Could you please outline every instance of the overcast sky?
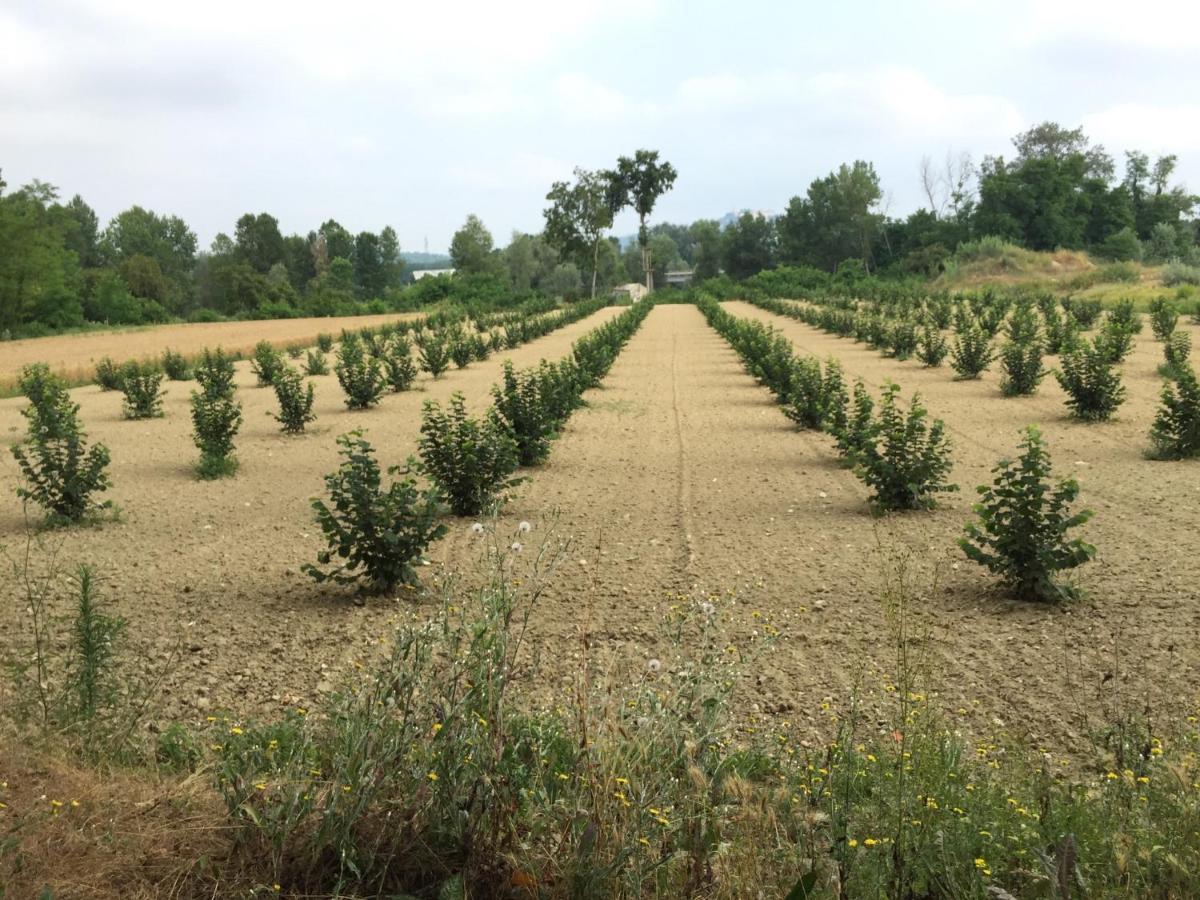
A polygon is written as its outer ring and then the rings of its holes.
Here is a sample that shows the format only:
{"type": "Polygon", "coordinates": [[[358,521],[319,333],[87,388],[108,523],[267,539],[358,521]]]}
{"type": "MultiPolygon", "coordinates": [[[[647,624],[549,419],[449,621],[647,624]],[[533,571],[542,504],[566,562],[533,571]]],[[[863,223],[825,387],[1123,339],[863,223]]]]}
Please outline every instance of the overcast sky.
{"type": "Polygon", "coordinates": [[[273,213],[284,231],[306,231],[332,216],[353,231],[394,225],[406,250],[442,250],[468,213],[479,214],[502,245],[513,229],[540,230],[544,194],[575,167],[602,168],[640,147],[659,149],[680,171],[674,191],[661,201],[654,220],[686,222],[744,207],[780,211],[815,178],[856,157],[875,162],[893,215],[904,215],[923,203],[916,170],[922,156],[969,150],[977,161],[985,154],[1010,153],[1013,134],[1045,118],[1084,128],[1120,160],[1125,149],[1179,154],[1179,179],[1200,190],[1200,2],[1047,0],[803,3],[796,0],[439,0],[419,5],[403,2],[220,0],[197,3],[140,0],[0,0],[0,168],[12,187],[37,177],[84,197],[104,220],[134,203],[185,218],[205,246],[246,211],[273,213]]]}

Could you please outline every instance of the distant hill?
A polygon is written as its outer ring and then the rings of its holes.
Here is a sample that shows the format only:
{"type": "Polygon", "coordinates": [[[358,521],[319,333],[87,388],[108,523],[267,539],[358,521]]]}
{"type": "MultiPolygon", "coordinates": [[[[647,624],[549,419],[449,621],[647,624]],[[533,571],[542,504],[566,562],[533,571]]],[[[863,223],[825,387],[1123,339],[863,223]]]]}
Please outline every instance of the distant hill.
{"type": "Polygon", "coordinates": [[[453,267],[450,257],[446,254],[415,252],[402,251],[401,255],[404,260],[408,270],[418,270],[448,268],[453,267]]]}

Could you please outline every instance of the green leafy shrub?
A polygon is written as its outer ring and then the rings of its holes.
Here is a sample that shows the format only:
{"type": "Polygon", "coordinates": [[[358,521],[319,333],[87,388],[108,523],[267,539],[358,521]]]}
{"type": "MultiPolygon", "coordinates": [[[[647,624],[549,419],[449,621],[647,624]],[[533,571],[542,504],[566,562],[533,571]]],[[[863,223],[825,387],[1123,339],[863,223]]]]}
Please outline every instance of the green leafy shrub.
{"type": "Polygon", "coordinates": [[[1182,459],[1200,456],[1200,388],[1195,371],[1189,364],[1185,363],[1177,369],[1172,382],[1164,384],[1161,396],[1161,404],[1151,428],[1150,437],[1152,445],[1151,457],[1161,459],[1182,459]]]}
{"type": "Polygon", "coordinates": [[[918,335],[916,322],[906,318],[897,322],[891,327],[888,339],[890,355],[899,360],[908,360],[918,348],[918,335]]]}
{"type": "Polygon", "coordinates": [[[1046,372],[1042,364],[1042,346],[1037,339],[1022,342],[1008,341],[1001,350],[1001,366],[1002,370],[1001,391],[1006,396],[1020,396],[1034,394],[1046,372]]]}
{"type": "Polygon", "coordinates": [[[286,365],[282,356],[269,342],[264,340],[256,344],[251,364],[251,370],[256,376],[260,387],[273,385],[276,376],[284,369],[286,365]]]}
{"type": "Polygon", "coordinates": [[[855,382],[851,401],[844,426],[839,430],[833,432],[840,453],[852,464],[855,457],[867,444],[871,440],[874,415],[874,402],[869,391],[861,380],[855,382]]]}
{"type": "Polygon", "coordinates": [[[462,394],[454,393],[446,410],[434,401],[426,401],[423,408],[419,447],[423,470],[443,494],[455,516],[478,515],[497,502],[504,492],[521,481],[510,477],[519,463],[519,450],[516,440],[492,408],[482,420],[468,417],[462,394]]]}
{"type": "Polygon", "coordinates": [[[558,423],[553,419],[542,396],[543,379],[536,370],[515,371],[511,362],[504,361],[502,383],[492,388],[495,414],[516,440],[520,465],[533,466],[541,464],[548,457],[558,423]]]}
{"type": "Polygon", "coordinates": [[[959,545],[967,556],[1002,577],[1022,600],[1055,601],[1075,596],[1076,590],[1055,580],[1057,573],[1087,563],[1095,554],[1095,548],[1080,539],[1067,540],[1067,532],[1089,520],[1092,515],[1090,509],[1071,514],[1068,507],[1078,498],[1079,486],[1073,479],[1062,480],[1055,488],[1050,485],[1051,463],[1040,432],[1035,426],[1029,426],[1021,443],[1022,452],[1018,460],[1003,459],[994,470],[996,477],[992,485],[977,488],[982,500],[973,508],[981,521],[968,524],[959,545]]]}
{"type": "Polygon", "coordinates": [[[161,367],[168,380],[177,381],[183,381],[190,380],[191,376],[190,368],[186,358],[181,354],[168,348],[164,351],[161,362],[161,367]]]}
{"type": "Polygon", "coordinates": [[[1140,334],[1143,328],[1142,316],[1136,312],[1134,301],[1130,299],[1122,299],[1117,301],[1109,311],[1106,317],[1106,324],[1114,324],[1122,327],[1133,335],[1140,334]]]}
{"type": "Polygon", "coordinates": [[[23,371],[20,384],[33,405],[23,411],[28,423],[27,445],[13,445],[11,451],[28,486],[17,488],[17,494],[22,500],[31,501],[45,509],[52,523],[67,523],[80,521],[90,514],[109,505],[95,503],[91,497],[111,486],[106,470],[110,461],[109,450],[103,445],[88,447],[85,434],[78,425],[79,404],[73,404],[63,382],[51,374],[46,366],[32,366],[23,371]]]}
{"type": "Polygon", "coordinates": [[[942,420],[930,421],[918,395],[914,395],[906,415],[897,402],[900,387],[890,382],[884,389],[876,418],[859,440],[852,457],[856,474],[873,490],[872,503],[879,511],[933,508],[937,493],[957,490],[957,486],[944,482],[952,467],[949,443],[942,420]]]}
{"type": "Polygon", "coordinates": [[[200,359],[195,366],[194,375],[203,393],[209,396],[232,398],[234,393],[235,366],[233,360],[225,354],[222,348],[218,347],[214,352],[205,347],[200,359]]]}
{"type": "Polygon", "coordinates": [[[412,347],[408,338],[403,335],[397,334],[389,343],[382,360],[386,381],[394,392],[401,392],[410,389],[417,375],[417,368],[412,356],[412,347]]]}
{"type": "Polygon", "coordinates": [[[788,387],[787,394],[780,398],[784,413],[801,428],[812,429],[821,429],[825,418],[825,393],[820,361],[813,357],[792,357],[790,361],[792,372],[788,379],[788,387]]]}
{"type": "Polygon", "coordinates": [[[464,368],[474,360],[475,356],[474,346],[470,338],[464,335],[461,329],[455,329],[451,334],[448,342],[450,357],[458,368],[464,368]]]}
{"type": "Polygon", "coordinates": [[[933,324],[928,324],[922,330],[918,342],[916,354],[920,362],[927,367],[940,367],[949,353],[948,342],[939,329],[933,324]]]}
{"type": "Polygon", "coordinates": [[[1150,305],[1150,314],[1151,326],[1155,339],[1161,342],[1167,341],[1175,332],[1179,318],[1178,310],[1172,301],[1164,297],[1160,297],[1153,300],[1150,305]]]}
{"type": "Polygon", "coordinates": [[[1066,401],[1074,416],[1086,421],[1101,421],[1109,419],[1124,400],[1126,392],[1121,382],[1120,374],[1109,360],[1099,335],[1092,344],[1085,344],[1078,349],[1061,357],[1061,370],[1056,370],[1055,375],[1060,384],[1069,395],[1066,401]]]}
{"type": "Polygon", "coordinates": [[[166,392],[159,389],[164,375],[151,365],[129,362],[123,366],[121,376],[121,390],[124,396],[123,413],[127,419],[145,419],[163,416],[162,397],[166,392]]]}
{"type": "Polygon", "coordinates": [[[1185,331],[1176,331],[1163,343],[1164,361],[1159,367],[1159,374],[1166,378],[1174,378],[1181,371],[1188,366],[1191,347],[1191,335],[1185,331]]]}
{"type": "Polygon", "coordinates": [[[120,390],[121,384],[121,369],[111,358],[106,356],[97,362],[95,369],[95,383],[104,391],[120,390]]]}
{"type": "Polygon", "coordinates": [[[315,393],[312,383],[304,384],[303,377],[299,371],[288,366],[276,374],[273,385],[281,411],[273,417],[280,422],[284,433],[297,434],[305,432],[307,423],[314,421],[316,417],[312,411],[315,393]]]}
{"type": "Polygon", "coordinates": [[[306,355],[305,364],[305,374],[309,376],[323,376],[329,374],[329,368],[325,352],[318,349],[308,351],[306,355]]]}
{"type": "Polygon", "coordinates": [[[338,381],[346,395],[345,404],[350,409],[366,409],[378,403],[385,386],[379,359],[365,353],[361,340],[355,334],[346,334],[340,343],[335,370],[338,381]]]}
{"type": "Polygon", "coordinates": [[[1065,298],[1062,302],[1063,307],[1069,315],[1079,326],[1082,331],[1091,330],[1099,320],[1103,311],[1102,303],[1099,299],[1091,298],[1065,298]]]}
{"type": "Polygon", "coordinates": [[[450,357],[445,336],[439,331],[425,331],[417,334],[416,341],[419,352],[420,365],[422,370],[427,372],[435,379],[447,370],[450,361],[450,357]]]}
{"type": "Polygon", "coordinates": [[[194,429],[193,439],[201,455],[195,471],[200,479],[209,480],[231,475],[236,471],[238,463],[234,455],[234,439],[243,421],[240,404],[227,395],[192,391],[191,396],[191,411],[194,429]]]}
{"type": "Polygon", "coordinates": [[[1124,361],[1133,348],[1134,340],[1134,333],[1127,324],[1112,321],[1106,322],[1094,341],[1095,346],[1109,364],[1116,365],[1124,361]]]}
{"type": "Polygon", "coordinates": [[[1045,353],[1055,355],[1069,351],[1079,346],[1081,339],[1081,328],[1074,316],[1069,314],[1065,315],[1061,314],[1056,305],[1050,305],[1044,311],[1045,335],[1045,353]]]}
{"type": "Polygon", "coordinates": [[[960,330],[956,336],[951,353],[951,365],[959,379],[977,379],[989,366],[995,355],[989,336],[976,322],[972,322],[965,330],[960,330]]]}
{"type": "Polygon", "coordinates": [[[327,333],[318,333],[316,340],[317,349],[322,353],[326,354],[332,351],[334,342],[333,336],[327,333]]]}
{"type": "MultiPolygon", "coordinates": [[[[382,490],[380,469],[372,447],[359,430],[338,437],[342,461],[337,471],[325,476],[331,506],[316,498],[311,503],[329,548],[318,553],[318,566],[326,567],[335,562],[331,570],[306,563],[302,569],[316,580],[348,584],[365,580],[367,588],[376,592],[390,591],[400,584],[418,584],[416,566],[429,544],[446,533],[446,526],[437,522],[442,502],[435,490],[420,491],[414,479],[407,477],[393,481],[386,491],[382,490]]],[[[415,461],[410,459],[406,468],[391,467],[387,474],[407,474],[415,468],[415,461]]]]}
{"type": "Polygon", "coordinates": [[[1172,261],[1163,266],[1161,274],[1161,280],[1164,286],[1190,285],[1200,285],[1200,266],[1190,265],[1177,261],[1172,261]]]}

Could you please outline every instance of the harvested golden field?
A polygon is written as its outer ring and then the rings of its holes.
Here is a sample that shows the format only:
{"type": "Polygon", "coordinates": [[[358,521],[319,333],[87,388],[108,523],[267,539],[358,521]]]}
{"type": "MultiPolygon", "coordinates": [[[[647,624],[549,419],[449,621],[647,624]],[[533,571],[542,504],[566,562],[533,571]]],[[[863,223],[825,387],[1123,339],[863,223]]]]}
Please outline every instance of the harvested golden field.
{"type": "Polygon", "coordinates": [[[11,390],[22,367],[37,362],[45,363],[74,385],[90,381],[96,361],[110,356],[115,362],[156,360],[167,347],[189,357],[205,349],[220,346],[232,354],[247,355],[259,341],[266,340],[279,347],[312,345],[319,333],[337,334],[343,329],[355,329],[422,317],[421,312],[330,318],[305,318],[209,323],[176,324],[106,331],[87,332],[50,337],[0,342],[0,392],[11,390]]]}

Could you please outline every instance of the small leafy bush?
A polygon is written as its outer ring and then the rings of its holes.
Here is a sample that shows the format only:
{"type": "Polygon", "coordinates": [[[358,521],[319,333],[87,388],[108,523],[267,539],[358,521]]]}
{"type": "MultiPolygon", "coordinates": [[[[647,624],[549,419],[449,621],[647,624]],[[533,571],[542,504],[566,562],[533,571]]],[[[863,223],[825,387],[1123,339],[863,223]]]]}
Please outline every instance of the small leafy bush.
{"type": "Polygon", "coordinates": [[[481,421],[468,416],[463,396],[455,392],[445,410],[435,401],[426,401],[423,408],[419,447],[423,471],[427,474],[445,497],[453,513],[460,516],[477,515],[496,503],[503,493],[521,481],[511,477],[519,462],[519,450],[516,440],[492,408],[481,421]]]}
{"type": "Polygon", "coordinates": [[[1022,452],[1018,460],[1003,459],[994,470],[996,477],[992,485],[977,488],[982,500],[973,507],[980,522],[968,524],[958,544],[967,556],[1002,577],[1019,599],[1054,602],[1075,596],[1076,590],[1055,580],[1057,573],[1086,563],[1095,556],[1095,548],[1080,539],[1067,540],[1067,532],[1089,520],[1093,512],[1085,510],[1072,514],[1068,509],[1078,496],[1080,486],[1072,479],[1062,480],[1055,488],[1050,484],[1051,464],[1039,428],[1030,425],[1021,444],[1022,452]]]}
{"type": "Polygon", "coordinates": [[[290,434],[299,434],[305,431],[307,423],[314,421],[316,417],[312,410],[314,402],[314,386],[309,382],[306,386],[300,372],[289,366],[275,376],[273,386],[281,411],[273,417],[280,423],[284,432],[290,434]]]}
{"type": "Polygon", "coordinates": [[[916,353],[918,360],[927,367],[937,367],[941,366],[949,352],[948,342],[939,329],[934,324],[928,324],[923,328],[919,338],[916,353]]]}
{"type": "Polygon", "coordinates": [[[977,322],[971,322],[968,327],[957,334],[951,352],[951,364],[959,379],[977,379],[989,366],[995,355],[988,335],[977,322]]]}
{"type": "Polygon", "coordinates": [[[222,348],[218,347],[214,352],[206,348],[194,369],[194,375],[203,393],[210,396],[232,398],[234,393],[235,366],[233,360],[225,354],[222,348]]]}
{"type": "Polygon", "coordinates": [[[23,500],[30,500],[45,509],[52,523],[68,523],[80,521],[90,514],[109,505],[95,503],[92,497],[111,486],[106,470],[110,461],[109,449],[98,444],[88,448],[85,434],[78,425],[79,406],[71,402],[63,382],[40,368],[31,376],[27,368],[20,381],[34,405],[23,411],[28,423],[28,441],[26,445],[13,445],[11,451],[28,486],[17,488],[17,494],[23,500]]]}
{"type": "Polygon", "coordinates": [[[900,387],[890,382],[884,388],[877,416],[853,453],[856,474],[873,490],[872,504],[881,511],[930,508],[934,507],[936,493],[958,490],[957,486],[944,482],[952,467],[949,443],[942,420],[930,421],[918,395],[914,395],[906,415],[897,402],[900,387]]]}
{"type": "Polygon", "coordinates": [[[1159,459],[1182,459],[1200,456],[1200,386],[1194,369],[1185,362],[1176,372],[1172,382],[1164,384],[1161,396],[1161,404],[1151,428],[1150,435],[1152,446],[1150,456],[1159,459]]]}
{"type": "Polygon", "coordinates": [[[909,319],[903,319],[892,326],[889,335],[889,354],[898,360],[907,360],[916,352],[918,345],[918,335],[916,323],[909,319]]]}
{"type": "Polygon", "coordinates": [[[231,396],[203,391],[191,392],[191,410],[194,429],[193,439],[201,454],[196,470],[197,476],[206,481],[231,475],[237,470],[237,459],[233,456],[234,446],[233,441],[242,423],[241,404],[233,400],[231,396]]]}
{"type": "Polygon", "coordinates": [[[1134,306],[1134,301],[1130,299],[1123,299],[1117,301],[1106,317],[1106,324],[1114,324],[1123,327],[1134,335],[1142,333],[1143,323],[1141,315],[1136,312],[1134,306]]]}
{"type": "Polygon", "coordinates": [[[494,407],[497,416],[516,440],[521,466],[534,466],[540,464],[548,457],[557,426],[542,396],[543,381],[537,370],[515,371],[510,361],[504,361],[502,384],[492,388],[494,407]]]}
{"type": "Polygon", "coordinates": [[[163,416],[162,397],[166,392],[159,390],[164,374],[151,365],[129,362],[122,368],[121,379],[121,390],[124,395],[123,414],[127,419],[145,419],[163,416]]]}
{"type": "Polygon", "coordinates": [[[366,409],[378,403],[385,386],[379,359],[366,354],[361,340],[355,334],[347,334],[340,343],[335,370],[338,381],[346,395],[345,404],[350,409],[366,409]]]}
{"type": "MultiPolygon", "coordinates": [[[[311,503],[329,548],[318,553],[318,565],[305,564],[302,570],[319,582],[331,581],[346,585],[365,580],[367,589],[382,593],[402,584],[418,584],[416,565],[429,544],[446,533],[446,526],[437,522],[442,507],[440,496],[433,490],[419,490],[414,479],[406,477],[393,481],[385,492],[381,486],[381,470],[371,445],[359,430],[338,437],[342,461],[338,470],[325,477],[331,504],[315,498],[311,503]]],[[[391,467],[387,473],[407,475],[417,466],[411,458],[405,468],[391,467]]]]}
{"type": "Polygon", "coordinates": [[[1042,364],[1042,346],[1036,338],[1022,342],[1008,341],[1001,350],[1001,366],[1002,370],[1001,389],[1004,396],[1021,396],[1034,394],[1046,372],[1042,364]]]}
{"type": "Polygon", "coordinates": [[[273,385],[276,376],[283,370],[286,365],[282,356],[268,341],[261,341],[256,344],[251,364],[251,370],[256,376],[260,387],[273,385]]]}
{"type": "Polygon", "coordinates": [[[1191,335],[1185,331],[1176,331],[1163,343],[1164,361],[1159,367],[1159,374],[1166,378],[1174,378],[1181,371],[1188,366],[1191,347],[1191,335]]]}
{"type": "Polygon", "coordinates": [[[106,356],[97,362],[95,369],[95,383],[104,391],[120,390],[121,384],[121,369],[111,358],[106,356]]]}
{"type": "Polygon", "coordinates": [[[417,368],[412,356],[412,348],[409,339],[401,334],[397,334],[390,342],[382,358],[385,379],[393,392],[402,392],[410,389],[417,375],[417,368]]]}
{"type": "Polygon", "coordinates": [[[1055,376],[1068,395],[1066,402],[1074,416],[1085,421],[1103,421],[1109,419],[1124,400],[1126,392],[1121,382],[1120,374],[1109,360],[1099,335],[1094,342],[1062,356],[1061,369],[1055,372],[1055,376]]]}
{"type": "Polygon", "coordinates": [[[305,374],[309,376],[323,376],[329,374],[329,368],[326,356],[324,351],[319,349],[307,351],[305,363],[305,374]]]}
{"type": "Polygon", "coordinates": [[[421,333],[416,337],[421,369],[427,372],[436,379],[449,368],[450,356],[445,337],[440,331],[426,331],[421,333]]]}
{"type": "Polygon", "coordinates": [[[1179,318],[1178,310],[1172,301],[1164,297],[1158,297],[1150,303],[1150,314],[1151,326],[1155,339],[1161,342],[1167,341],[1175,332],[1179,318]]]}
{"type": "Polygon", "coordinates": [[[1134,333],[1127,324],[1109,321],[1105,323],[1094,341],[1096,347],[1103,355],[1105,360],[1112,365],[1121,364],[1132,350],[1134,341],[1134,333]]]}
{"type": "Polygon", "coordinates": [[[1069,315],[1079,326],[1082,331],[1089,330],[1094,327],[1100,318],[1103,311],[1101,300],[1093,298],[1065,298],[1061,304],[1069,315]]]}
{"type": "Polygon", "coordinates": [[[792,357],[791,362],[792,372],[789,379],[787,394],[779,398],[783,405],[783,412],[801,428],[818,430],[822,428],[825,418],[825,393],[820,361],[814,357],[792,357]]]}
{"type": "Polygon", "coordinates": [[[303,348],[293,345],[286,348],[286,353],[289,359],[294,360],[299,360],[303,354],[303,348]]]}
{"type": "Polygon", "coordinates": [[[1045,335],[1045,353],[1052,355],[1057,355],[1077,347],[1081,340],[1081,327],[1073,315],[1060,313],[1057,306],[1051,305],[1044,310],[1045,335]]]}
{"type": "Polygon", "coordinates": [[[474,345],[470,337],[464,335],[461,329],[456,329],[451,335],[449,341],[449,355],[458,368],[464,368],[475,360],[475,350],[474,345]]]}
{"type": "Polygon", "coordinates": [[[849,406],[845,423],[841,429],[832,432],[836,440],[840,453],[852,464],[855,457],[871,441],[874,412],[874,402],[869,391],[860,379],[853,388],[853,398],[849,406]]]}
{"type": "Polygon", "coordinates": [[[327,333],[318,333],[316,340],[317,349],[322,353],[328,353],[332,351],[334,341],[333,336],[327,333]]]}
{"type": "Polygon", "coordinates": [[[181,354],[168,348],[164,351],[161,362],[161,367],[168,380],[177,381],[183,381],[190,380],[191,376],[190,368],[186,358],[181,354]]]}

